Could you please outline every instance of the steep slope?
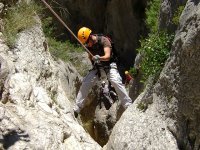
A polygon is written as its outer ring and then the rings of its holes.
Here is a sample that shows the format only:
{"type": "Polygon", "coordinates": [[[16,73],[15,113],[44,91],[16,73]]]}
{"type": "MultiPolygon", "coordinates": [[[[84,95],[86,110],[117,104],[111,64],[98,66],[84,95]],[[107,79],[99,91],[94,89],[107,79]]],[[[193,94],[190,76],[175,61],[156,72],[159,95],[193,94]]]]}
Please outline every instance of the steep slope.
{"type": "Polygon", "coordinates": [[[75,95],[75,84],[81,80],[79,75],[72,65],[63,63],[63,61],[55,62],[48,51],[48,46],[41,28],[41,24],[38,18],[36,17],[39,23],[32,28],[21,32],[19,34],[15,47],[11,49],[4,43],[4,38],[1,33],[0,42],[0,94],[1,98],[0,103],[0,149],[46,149],[58,149],[77,150],[102,149],[85,131],[74,118],[72,112],[72,104],[68,98],[75,95]]]}
{"type": "Polygon", "coordinates": [[[130,149],[155,149],[164,150],[168,149],[172,150],[181,149],[193,150],[199,149],[200,145],[199,133],[200,125],[199,127],[200,92],[199,79],[200,69],[199,65],[200,61],[200,0],[188,0],[188,1],[180,19],[180,24],[178,30],[177,30],[170,57],[167,62],[157,82],[154,87],[147,88],[137,99],[131,107],[124,113],[119,121],[114,128],[107,145],[103,148],[106,150],[115,149],[113,150],[130,149]],[[139,105],[142,102],[147,102],[148,108],[142,111],[139,105]]]}

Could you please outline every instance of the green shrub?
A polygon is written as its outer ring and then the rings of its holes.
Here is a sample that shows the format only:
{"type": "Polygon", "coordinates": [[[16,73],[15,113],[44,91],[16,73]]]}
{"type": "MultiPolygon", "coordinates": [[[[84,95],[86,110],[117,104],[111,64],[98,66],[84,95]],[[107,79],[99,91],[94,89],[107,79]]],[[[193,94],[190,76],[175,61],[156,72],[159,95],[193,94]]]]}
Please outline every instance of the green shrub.
{"type": "Polygon", "coordinates": [[[164,65],[167,58],[168,58],[170,50],[171,43],[173,38],[173,36],[166,34],[168,33],[162,32],[161,33],[157,33],[149,34],[149,37],[143,40],[141,40],[141,47],[138,49],[137,49],[139,53],[140,53],[144,56],[143,57],[141,64],[141,69],[143,73],[143,78],[146,82],[146,78],[147,80],[149,76],[152,76],[160,72],[164,65]]]}
{"type": "Polygon", "coordinates": [[[34,3],[27,4],[27,3],[23,1],[18,4],[13,4],[13,6],[9,7],[4,17],[5,27],[3,33],[5,35],[7,44],[9,46],[14,46],[17,35],[20,31],[24,30],[31,27],[36,24],[36,20],[34,18],[36,10],[37,12],[40,8],[40,7],[34,3]]]}
{"type": "Polygon", "coordinates": [[[148,104],[144,103],[145,102],[141,102],[137,104],[137,108],[142,111],[145,112],[148,107],[148,104]]]}
{"type": "MultiPolygon", "coordinates": [[[[53,21],[52,17],[47,17],[40,15],[42,21],[42,25],[43,31],[47,38],[48,43],[50,52],[54,57],[58,59],[62,59],[64,61],[72,61],[72,62],[75,66],[79,68],[79,66],[80,62],[75,61],[74,62],[72,57],[71,59],[72,53],[78,53],[83,52],[83,48],[77,45],[70,43],[70,41],[61,41],[55,38],[54,31],[56,31],[56,27],[55,26],[52,22],[53,21]]],[[[83,69],[82,67],[81,70],[83,69]]]]}
{"type": "Polygon", "coordinates": [[[52,55],[56,57],[57,58],[59,58],[65,61],[67,61],[69,59],[68,56],[69,55],[66,55],[67,50],[68,52],[67,48],[66,43],[59,41],[56,40],[56,39],[49,37],[47,37],[47,40],[49,45],[49,49],[52,55]]]}
{"type": "Polygon", "coordinates": [[[158,28],[158,23],[159,13],[161,2],[161,0],[151,0],[148,4],[148,6],[146,10],[146,24],[148,28],[149,28],[151,32],[156,32],[158,28]]]}
{"type": "Polygon", "coordinates": [[[53,31],[54,33],[55,28],[52,24],[53,18],[49,16],[50,17],[42,18],[42,25],[43,31],[47,38],[48,37],[52,37],[53,35],[53,31]]]}
{"type": "Polygon", "coordinates": [[[69,41],[64,42],[56,40],[56,39],[51,37],[47,37],[47,40],[49,45],[49,49],[51,53],[54,57],[62,59],[64,61],[69,61],[70,57],[70,53],[75,52],[82,52],[83,50],[82,48],[70,43],[69,41]]]}
{"type": "MultiPolygon", "coordinates": [[[[141,40],[140,41],[141,46],[137,50],[142,56],[142,60],[140,65],[143,77],[142,80],[144,83],[150,76],[154,77],[159,74],[164,65],[167,58],[168,58],[171,47],[171,43],[173,39],[173,35],[170,35],[163,31],[158,31],[159,18],[159,14],[160,10],[161,0],[150,0],[150,1],[146,10],[146,25],[149,29],[150,32],[146,38],[141,40]]],[[[134,73],[137,71],[133,69],[129,70],[134,73]]]]}
{"type": "Polygon", "coordinates": [[[136,68],[132,67],[131,67],[129,71],[132,76],[135,77],[136,77],[137,73],[137,72],[136,68]]]}
{"type": "Polygon", "coordinates": [[[178,25],[181,14],[184,9],[185,6],[181,6],[183,5],[179,6],[177,10],[174,15],[172,20],[173,24],[178,25]]]}

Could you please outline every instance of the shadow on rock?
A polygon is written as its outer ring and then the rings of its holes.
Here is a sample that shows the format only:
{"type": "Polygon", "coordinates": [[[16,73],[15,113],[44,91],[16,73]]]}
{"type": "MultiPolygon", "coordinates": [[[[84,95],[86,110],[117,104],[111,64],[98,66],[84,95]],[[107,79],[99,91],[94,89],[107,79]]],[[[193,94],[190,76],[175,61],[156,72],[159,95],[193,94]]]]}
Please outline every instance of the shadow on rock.
{"type": "Polygon", "coordinates": [[[4,144],[3,145],[3,148],[6,149],[7,149],[13,145],[18,141],[23,141],[28,142],[30,141],[29,136],[26,132],[25,134],[25,131],[19,131],[21,132],[14,130],[12,130],[10,131],[4,135],[3,135],[1,140],[0,138],[0,143],[4,144]]]}

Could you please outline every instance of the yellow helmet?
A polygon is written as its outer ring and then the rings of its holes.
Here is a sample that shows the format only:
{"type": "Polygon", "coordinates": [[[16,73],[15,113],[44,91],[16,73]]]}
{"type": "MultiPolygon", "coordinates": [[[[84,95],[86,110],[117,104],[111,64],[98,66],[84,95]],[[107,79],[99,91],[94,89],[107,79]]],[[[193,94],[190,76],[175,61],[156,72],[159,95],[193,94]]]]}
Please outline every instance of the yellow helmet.
{"type": "Polygon", "coordinates": [[[125,71],[126,76],[129,72],[127,71],[125,71]]]}
{"type": "Polygon", "coordinates": [[[89,37],[92,31],[90,29],[86,27],[83,27],[79,29],[78,34],[78,39],[82,42],[80,43],[85,44],[89,37]]]}

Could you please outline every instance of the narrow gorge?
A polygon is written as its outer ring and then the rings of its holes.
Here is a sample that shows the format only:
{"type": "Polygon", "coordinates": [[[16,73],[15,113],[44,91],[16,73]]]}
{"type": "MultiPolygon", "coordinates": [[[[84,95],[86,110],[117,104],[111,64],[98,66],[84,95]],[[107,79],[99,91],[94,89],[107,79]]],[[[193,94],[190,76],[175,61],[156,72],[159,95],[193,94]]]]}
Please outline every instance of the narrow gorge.
{"type": "MultiPolygon", "coordinates": [[[[86,52],[69,50],[66,56],[66,49],[76,49],[68,43],[62,47],[62,42],[57,45],[50,40],[44,27],[45,23],[42,17],[51,16],[52,21],[47,27],[55,26],[57,27],[52,29],[52,34],[61,41],[69,41],[76,44],[76,41],[52,15],[44,6],[40,0],[36,0],[37,5],[41,5],[44,14],[33,12],[34,25],[26,28],[22,26],[17,32],[14,42],[12,40],[8,41],[9,34],[5,32],[10,24],[14,24],[16,22],[8,22],[8,13],[13,4],[17,6],[24,2],[28,5],[32,4],[33,0],[16,0],[10,1],[4,0],[0,0],[0,149],[19,150],[23,149],[68,150],[146,150],[200,150],[200,144],[199,123],[200,117],[199,113],[200,105],[200,66],[200,0],[160,0],[157,30],[166,32],[174,35],[170,47],[169,55],[155,81],[149,80],[148,84],[144,84],[140,92],[132,96],[133,104],[124,111],[120,106],[119,100],[113,104],[109,110],[98,106],[98,84],[93,88],[88,97],[88,101],[78,118],[74,118],[73,107],[76,96],[84,76],[92,66],[91,65],[86,52]],[[66,58],[67,61],[57,58],[52,51],[52,45],[63,48],[62,58],[66,58]]],[[[146,24],[145,18],[146,18],[145,10],[149,8],[149,0],[129,0],[125,1],[115,0],[100,0],[102,1],[83,0],[58,0],[56,1],[46,0],[56,11],[70,27],[75,34],[81,26],[87,26],[92,28],[94,32],[101,33],[110,34],[115,42],[125,69],[129,69],[133,65],[141,43],[141,37],[146,38],[151,31],[146,24]]],[[[134,93],[134,87],[129,93],[134,93]]],[[[17,13],[19,10],[11,9],[17,13]]],[[[19,21],[24,22],[23,17],[19,21]]],[[[16,25],[14,29],[19,28],[16,25]]],[[[11,36],[15,34],[12,31],[11,36]]]]}

